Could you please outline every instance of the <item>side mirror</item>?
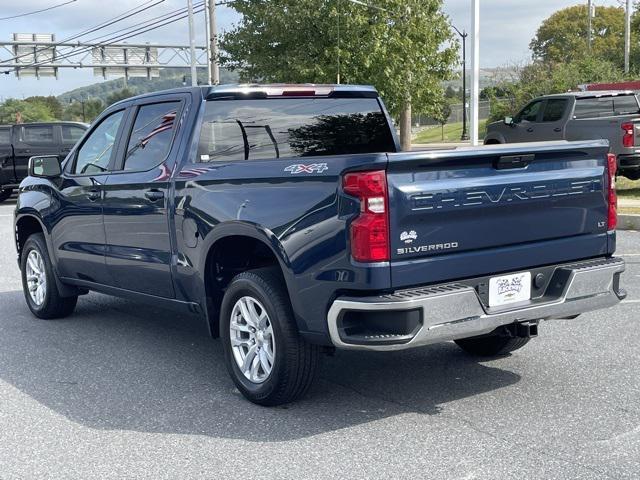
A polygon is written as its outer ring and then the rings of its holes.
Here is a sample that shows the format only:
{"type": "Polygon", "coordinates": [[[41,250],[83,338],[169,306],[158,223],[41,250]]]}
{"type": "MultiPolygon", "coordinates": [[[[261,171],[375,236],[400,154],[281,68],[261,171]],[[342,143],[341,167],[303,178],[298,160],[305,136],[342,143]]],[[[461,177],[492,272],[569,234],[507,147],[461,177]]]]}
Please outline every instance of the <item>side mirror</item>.
{"type": "Polygon", "coordinates": [[[41,178],[56,178],[60,176],[62,172],[60,163],[57,156],[34,156],[29,159],[28,166],[28,172],[29,176],[41,178]]]}
{"type": "Polygon", "coordinates": [[[510,126],[514,125],[515,123],[512,117],[508,116],[504,118],[504,124],[510,126]]]}

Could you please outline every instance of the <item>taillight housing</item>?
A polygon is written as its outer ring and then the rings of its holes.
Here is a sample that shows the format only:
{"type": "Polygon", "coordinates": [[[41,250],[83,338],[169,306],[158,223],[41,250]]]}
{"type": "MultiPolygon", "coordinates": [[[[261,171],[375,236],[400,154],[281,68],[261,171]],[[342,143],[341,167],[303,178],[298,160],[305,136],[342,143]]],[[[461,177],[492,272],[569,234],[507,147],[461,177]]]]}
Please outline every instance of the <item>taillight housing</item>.
{"type": "Polygon", "coordinates": [[[608,230],[615,230],[617,223],[617,198],[616,185],[615,181],[617,168],[617,158],[615,154],[609,153],[607,156],[607,163],[609,179],[608,198],[608,230]]]}
{"type": "Polygon", "coordinates": [[[351,252],[353,259],[359,262],[382,262],[390,260],[388,203],[388,194],[385,170],[355,172],[346,174],[343,179],[343,188],[346,193],[360,199],[360,214],[352,222],[350,228],[350,234],[351,252]]]}
{"type": "Polygon", "coordinates": [[[621,124],[621,127],[623,131],[623,135],[622,142],[624,147],[634,147],[635,140],[634,131],[634,124],[629,122],[621,124]]]}

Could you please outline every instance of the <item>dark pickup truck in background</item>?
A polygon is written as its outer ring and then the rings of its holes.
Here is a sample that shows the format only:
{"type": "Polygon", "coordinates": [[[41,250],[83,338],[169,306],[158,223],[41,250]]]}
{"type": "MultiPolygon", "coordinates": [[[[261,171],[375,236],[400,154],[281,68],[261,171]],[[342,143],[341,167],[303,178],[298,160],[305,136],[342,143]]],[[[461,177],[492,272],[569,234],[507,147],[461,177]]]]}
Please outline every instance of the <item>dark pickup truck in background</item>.
{"type": "Polygon", "coordinates": [[[27,175],[28,159],[33,156],[50,155],[57,156],[61,162],[70,151],[73,146],[82,136],[88,127],[86,124],[73,122],[51,122],[49,123],[33,123],[12,125],[0,125],[0,202],[9,198],[14,190],[27,175]]]}
{"type": "Polygon", "coordinates": [[[377,92],[372,87],[319,85],[243,85],[187,88],[136,97],[108,107],[61,165],[53,157],[32,157],[29,177],[21,183],[15,214],[15,236],[26,302],[36,317],[53,318],[71,314],[80,295],[93,290],[203,315],[214,337],[221,337],[228,371],[239,390],[251,401],[270,406],[298,399],[311,385],[321,353],[335,348],[380,351],[398,350],[452,340],[471,355],[500,355],[520,348],[537,334],[539,320],[576,317],[581,313],[614,305],[626,296],[618,283],[625,262],[613,256],[616,244],[615,160],[606,141],[556,142],[400,153],[395,131],[377,92]]]}
{"type": "Polygon", "coordinates": [[[610,146],[610,152],[618,157],[618,174],[633,180],[640,180],[640,106],[636,95],[631,91],[590,91],[548,95],[534,99],[528,104],[513,118],[507,117],[502,121],[489,124],[484,141],[486,145],[508,143],[565,140],[571,141],[597,139],[607,139],[610,146]]]}

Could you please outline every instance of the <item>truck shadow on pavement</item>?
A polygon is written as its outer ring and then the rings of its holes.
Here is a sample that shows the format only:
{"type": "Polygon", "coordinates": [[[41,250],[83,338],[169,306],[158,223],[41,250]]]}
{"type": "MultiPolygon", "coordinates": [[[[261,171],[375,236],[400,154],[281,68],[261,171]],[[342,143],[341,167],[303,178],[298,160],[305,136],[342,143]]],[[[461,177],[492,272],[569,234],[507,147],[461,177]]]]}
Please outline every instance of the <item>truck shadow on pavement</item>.
{"type": "Polygon", "coordinates": [[[233,385],[223,363],[220,341],[209,338],[202,320],[132,302],[93,294],[81,298],[76,313],[67,319],[51,321],[37,320],[29,313],[21,291],[0,293],[0,379],[16,387],[25,397],[18,400],[42,415],[49,415],[47,408],[87,428],[127,430],[157,433],[191,434],[251,441],[288,441],[412,412],[435,415],[448,403],[508,386],[519,381],[520,375],[479,363],[452,344],[443,344],[404,352],[384,353],[341,352],[331,357],[324,357],[320,377],[308,395],[297,403],[277,408],[263,408],[245,401],[233,385]]]}

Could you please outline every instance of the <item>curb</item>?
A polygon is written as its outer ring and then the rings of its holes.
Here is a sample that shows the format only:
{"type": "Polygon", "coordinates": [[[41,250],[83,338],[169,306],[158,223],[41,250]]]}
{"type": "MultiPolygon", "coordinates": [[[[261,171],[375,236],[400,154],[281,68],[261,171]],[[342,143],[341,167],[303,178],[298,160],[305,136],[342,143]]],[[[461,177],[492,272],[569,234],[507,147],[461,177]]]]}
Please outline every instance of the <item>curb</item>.
{"type": "Polygon", "coordinates": [[[634,214],[618,214],[618,221],[617,230],[640,230],[640,215],[634,214]]]}

